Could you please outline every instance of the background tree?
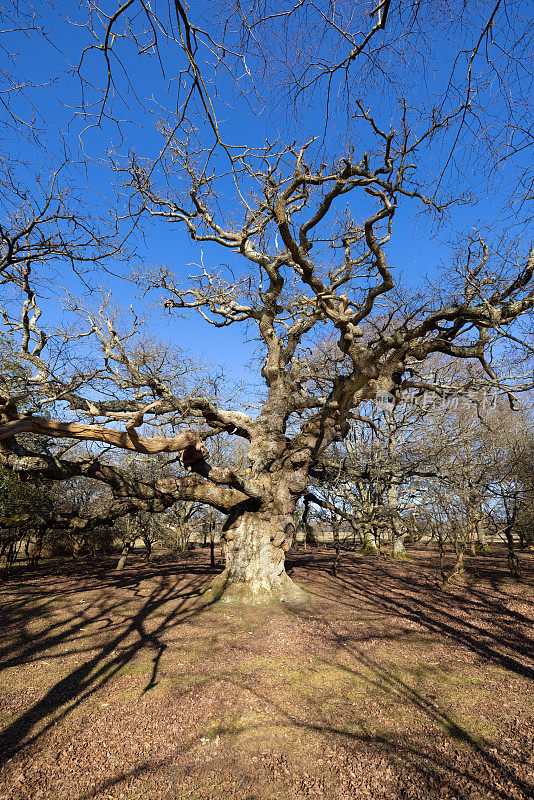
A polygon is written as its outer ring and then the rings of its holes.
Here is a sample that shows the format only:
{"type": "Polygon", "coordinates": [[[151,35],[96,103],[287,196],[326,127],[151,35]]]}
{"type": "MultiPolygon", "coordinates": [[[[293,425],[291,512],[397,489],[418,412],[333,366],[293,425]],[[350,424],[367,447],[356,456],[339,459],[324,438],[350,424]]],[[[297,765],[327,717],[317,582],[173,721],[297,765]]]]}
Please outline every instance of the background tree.
{"type": "Polygon", "coordinates": [[[513,578],[518,579],[522,577],[521,564],[516,552],[517,545],[530,547],[532,539],[532,504],[534,487],[532,479],[532,445],[533,435],[531,415],[525,412],[513,414],[509,412],[502,415],[491,436],[486,438],[486,445],[493,458],[494,470],[489,487],[488,519],[495,533],[506,540],[508,555],[508,565],[513,578]]]}
{"type": "Polygon", "coordinates": [[[38,561],[46,528],[47,512],[50,506],[50,499],[42,485],[38,482],[33,483],[22,482],[10,471],[1,468],[0,473],[0,560],[4,559],[4,574],[7,575],[21,549],[23,555],[31,557],[34,562],[38,561]],[[32,550],[32,537],[34,541],[32,550]]]}

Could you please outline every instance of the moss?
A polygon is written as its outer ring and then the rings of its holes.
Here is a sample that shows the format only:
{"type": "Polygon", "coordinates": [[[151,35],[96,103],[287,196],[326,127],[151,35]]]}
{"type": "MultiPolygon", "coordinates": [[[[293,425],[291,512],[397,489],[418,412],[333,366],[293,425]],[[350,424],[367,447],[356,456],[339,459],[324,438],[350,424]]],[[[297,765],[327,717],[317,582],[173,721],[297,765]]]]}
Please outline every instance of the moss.
{"type": "Polygon", "coordinates": [[[165,679],[169,686],[175,688],[187,688],[195,686],[200,686],[208,683],[212,680],[214,675],[213,671],[209,671],[211,676],[207,677],[203,674],[191,675],[193,674],[177,675],[169,676],[165,679]]]}
{"type": "Polygon", "coordinates": [[[129,675],[144,675],[148,673],[151,673],[154,667],[154,663],[153,659],[147,659],[142,661],[138,660],[128,662],[119,668],[115,674],[117,677],[129,675]]]}
{"type": "Polygon", "coordinates": [[[362,547],[360,551],[359,551],[361,555],[370,555],[377,556],[379,555],[379,551],[377,547],[372,545],[371,546],[368,542],[362,546],[362,547]]]}
{"type": "Polygon", "coordinates": [[[18,718],[20,714],[5,714],[0,716],[0,729],[7,728],[13,724],[18,718]]]}
{"type": "Polygon", "coordinates": [[[228,579],[224,572],[218,575],[204,587],[200,590],[199,594],[201,594],[208,603],[215,603],[220,600],[223,596],[228,583],[228,579]]]}

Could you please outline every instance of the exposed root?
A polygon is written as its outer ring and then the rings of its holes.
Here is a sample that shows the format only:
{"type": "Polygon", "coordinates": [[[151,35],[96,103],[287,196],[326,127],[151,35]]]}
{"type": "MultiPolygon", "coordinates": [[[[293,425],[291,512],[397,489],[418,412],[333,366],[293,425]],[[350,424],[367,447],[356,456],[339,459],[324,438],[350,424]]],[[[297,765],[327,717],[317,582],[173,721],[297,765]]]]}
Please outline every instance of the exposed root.
{"type": "Polygon", "coordinates": [[[230,580],[226,570],[212,580],[202,593],[209,602],[240,603],[247,605],[274,602],[285,602],[293,604],[306,602],[307,594],[284,573],[276,583],[257,580],[247,582],[230,580]]]}

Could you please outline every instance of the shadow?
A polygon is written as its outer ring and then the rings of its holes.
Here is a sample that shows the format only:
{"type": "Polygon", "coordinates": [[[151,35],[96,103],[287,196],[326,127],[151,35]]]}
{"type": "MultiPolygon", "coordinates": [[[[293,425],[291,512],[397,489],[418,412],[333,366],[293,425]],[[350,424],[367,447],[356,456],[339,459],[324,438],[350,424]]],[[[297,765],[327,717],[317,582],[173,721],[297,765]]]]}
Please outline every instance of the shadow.
{"type": "MultiPolygon", "coordinates": [[[[339,650],[348,654],[354,662],[352,669],[340,662],[322,661],[324,667],[336,666],[350,678],[360,678],[357,667],[362,667],[371,675],[370,684],[416,710],[431,723],[444,731],[444,740],[449,736],[462,746],[458,748],[438,748],[430,739],[423,748],[415,737],[411,742],[402,733],[390,735],[369,732],[369,720],[361,713],[352,717],[350,730],[325,718],[316,691],[310,690],[305,699],[309,702],[300,714],[279,699],[279,691],[263,690],[244,676],[230,670],[217,678],[221,691],[226,693],[233,686],[241,696],[246,693],[255,697],[260,707],[269,709],[273,722],[249,723],[237,730],[233,725],[220,724],[212,732],[235,752],[243,751],[239,739],[257,732],[265,747],[270,747],[270,734],[287,728],[292,747],[297,741],[295,732],[302,731],[306,736],[317,734],[324,741],[331,741],[343,747],[349,757],[341,760],[350,776],[352,763],[367,763],[372,777],[374,764],[384,762],[395,767],[398,781],[398,794],[369,795],[367,783],[365,796],[376,798],[454,798],[458,800],[470,800],[474,797],[508,800],[531,797],[531,787],[502,760],[498,751],[481,737],[475,737],[445,711],[406,683],[388,672],[377,662],[355,648],[350,647],[332,631],[339,650]]],[[[133,767],[103,781],[81,796],[79,800],[88,800],[123,783],[164,769],[168,772],[171,759],[167,757],[142,761],[133,767]]],[[[178,763],[196,746],[191,743],[175,754],[178,763]]],[[[339,796],[363,797],[354,787],[352,793],[339,796]]],[[[300,618],[300,612],[293,610],[294,615],[300,618]]]]}
{"type": "MultiPolygon", "coordinates": [[[[434,586],[432,557],[425,554],[416,562],[396,562],[344,553],[337,579],[330,574],[330,553],[293,553],[286,565],[314,599],[308,606],[284,607],[274,630],[267,630],[265,614],[250,638],[253,615],[249,608],[243,630],[226,637],[218,657],[222,667],[204,677],[186,703],[202,703],[203,692],[226,698],[233,687],[236,700],[235,716],[246,721],[232,725],[223,717],[215,732],[221,739],[220,769],[225,769],[223,746],[240,755],[244,750],[241,738],[256,732],[267,750],[287,733],[288,754],[297,747],[299,734],[307,741],[313,736],[342,751],[337,779],[346,798],[364,796],[350,781],[351,774],[366,765],[372,778],[382,762],[395,773],[396,793],[364,794],[375,798],[440,798],[518,800],[529,797],[531,790],[521,773],[524,763],[516,754],[514,763],[499,746],[472,732],[443,701],[403,679],[370,654],[367,643],[409,643],[414,634],[452,645],[482,663],[492,663],[524,679],[533,676],[527,649],[532,644],[529,615],[509,606],[510,594],[502,583],[502,560],[485,561],[475,581],[442,592],[434,586]],[[334,669],[347,680],[320,692],[312,681],[294,687],[276,685],[254,660],[272,652],[282,667],[304,671],[308,652],[314,668],[334,669]],[[372,720],[372,702],[378,696],[417,715],[421,729],[391,725],[386,734],[372,720]],[[365,674],[371,703],[352,702],[344,687],[362,680],[365,674]],[[276,637],[291,622],[307,636],[301,650],[294,649],[291,630],[281,646],[276,637]],[[252,696],[264,715],[247,718],[252,696]],[[335,701],[332,709],[322,702],[327,696],[335,701]]],[[[135,564],[120,573],[83,564],[75,573],[58,570],[0,587],[0,600],[6,599],[6,624],[1,629],[0,668],[63,659],[65,650],[83,662],[75,666],[5,729],[0,738],[0,764],[34,742],[99,690],[141,653],[150,655],[152,664],[141,694],[149,693],[160,681],[161,663],[176,627],[199,619],[209,605],[199,591],[215,573],[198,558],[185,563],[135,564]]],[[[81,800],[112,792],[114,787],[170,767],[179,771],[188,752],[194,756],[198,740],[190,738],[161,758],[139,757],[139,761],[78,795],[81,800]]],[[[199,628],[207,653],[217,652],[219,630],[199,628]]],[[[300,794],[292,783],[287,796],[315,796],[300,794]]],[[[221,607],[220,621],[229,619],[221,607]]]]}
{"type": "MultiPolygon", "coordinates": [[[[349,777],[358,764],[368,764],[370,780],[376,764],[385,763],[396,770],[397,792],[369,794],[369,784],[365,783],[366,796],[377,798],[454,798],[468,800],[477,797],[504,800],[532,797],[532,788],[519,773],[528,761],[515,755],[507,759],[503,749],[471,731],[433,695],[425,694],[386,668],[362,648],[371,639],[379,643],[399,640],[413,629],[371,635],[366,629],[340,632],[327,616],[342,611],[337,621],[343,621],[343,612],[356,609],[364,616],[414,623],[437,639],[444,639],[486,661],[491,662],[526,679],[533,672],[525,662],[525,627],[531,620],[524,614],[506,606],[507,594],[499,589],[498,581],[484,585],[469,585],[444,594],[437,590],[428,575],[417,573],[417,565],[359,559],[345,565],[346,572],[341,581],[331,578],[329,556],[307,556],[288,559],[288,568],[295,571],[297,579],[306,577],[309,584],[319,572],[323,580],[312,594],[320,600],[332,602],[335,606],[288,607],[285,612],[306,629],[312,629],[316,646],[320,637],[333,655],[314,662],[345,675],[349,685],[365,677],[366,685],[384,697],[386,705],[394,701],[422,720],[422,729],[380,734],[372,731],[373,725],[364,708],[354,705],[350,728],[340,722],[337,712],[327,713],[322,706],[319,691],[312,686],[305,690],[304,702],[292,702],[279,686],[263,687],[241,671],[229,670],[216,678],[224,696],[232,685],[241,697],[253,695],[259,708],[268,709],[273,721],[249,722],[240,729],[221,723],[213,732],[235,752],[243,751],[239,739],[256,732],[268,748],[271,734],[284,725],[292,748],[297,746],[299,730],[307,737],[314,734],[343,746],[343,763],[349,777]]],[[[86,800],[119,784],[169,767],[169,757],[145,761],[99,784],[96,789],[82,796],[86,800]]],[[[338,781],[347,780],[346,794],[340,796],[360,796],[360,790],[351,785],[348,777],[340,772],[338,781]]],[[[341,684],[333,696],[338,704],[348,703],[341,684]]],[[[188,747],[175,755],[182,759],[188,747]]]]}
{"type": "Polygon", "coordinates": [[[119,573],[83,565],[66,575],[64,570],[53,570],[51,574],[34,576],[26,584],[14,583],[14,579],[3,584],[0,591],[4,615],[1,621],[0,674],[6,669],[32,663],[62,661],[66,654],[84,662],[54,684],[42,697],[3,730],[0,736],[0,767],[22,748],[32,744],[54,725],[104,686],[137,655],[144,650],[155,652],[152,671],[144,692],[156,686],[160,659],[167,645],[160,638],[162,634],[195,617],[210,605],[200,594],[205,582],[217,572],[203,565],[187,563],[183,565],[134,565],[119,573]],[[91,600],[79,600],[86,593],[91,600]],[[71,606],[78,597],[76,609],[71,606]],[[94,641],[104,638],[100,645],[94,641]]]}
{"type": "MultiPolygon", "coordinates": [[[[534,640],[532,636],[532,618],[510,608],[507,604],[511,599],[496,578],[497,567],[493,572],[493,580],[485,584],[481,582],[449,587],[446,592],[438,588],[428,572],[429,565],[373,558],[359,558],[346,554],[340,567],[338,577],[333,583],[330,579],[329,566],[318,560],[316,565],[305,560],[303,566],[309,570],[322,573],[323,581],[319,590],[315,587],[310,588],[310,593],[317,599],[344,605],[348,609],[358,608],[366,612],[385,614],[404,622],[413,623],[432,634],[440,635],[475,654],[483,661],[490,662],[531,680],[534,679],[532,660],[534,653],[534,640]]],[[[296,559],[291,565],[295,568],[301,565],[296,559]]],[[[530,600],[524,599],[524,605],[531,606],[530,600]]],[[[501,579],[504,571],[501,558],[501,579]]]]}

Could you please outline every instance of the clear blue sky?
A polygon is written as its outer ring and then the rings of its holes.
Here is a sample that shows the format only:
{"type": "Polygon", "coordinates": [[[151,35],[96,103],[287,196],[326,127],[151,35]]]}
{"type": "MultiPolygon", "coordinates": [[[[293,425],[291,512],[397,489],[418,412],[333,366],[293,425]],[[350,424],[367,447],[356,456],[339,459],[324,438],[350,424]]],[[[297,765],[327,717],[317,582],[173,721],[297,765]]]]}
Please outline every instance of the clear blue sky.
{"type": "MultiPolygon", "coordinates": [[[[17,55],[14,65],[6,60],[4,66],[38,84],[46,81],[47,85],[27,92],[42,119],[49,156],[49,164],[41,149],[33,147],[27,139],[7,135],[0,144],[5,153],[19,155],[28,167],[23,179],[31,183],[32,173],[53,168],[58,163],[58,144],[64,136],[71,154],[81,160],[78,135],[85,122],[74,118],[69,106],[79,101],[79,82],[69,65],[77,65],[82,48],[89,43],[88,30],[69,24],[47,4],[38,2],[36,7],[44,28],[49,31],[49,42],[38,35],[4,34],[2,45],[17,55]]],[[[527,151],[513,162],[506,162],[501,173],[482,177],[468,151],[465,155],[465,173],[456,165],[453,177],[460,190],[477,191],[478,203],[453,209],[446,226],[430,229],[428,219],[419,214],[416,202],[404,201],[396,217],[393,237],[388,249],[390,264],[403,273],[405,281],[415,286],[443,260],[447,261],[446,243],[457,231],[487,225],[497,234],[511,221],[509,204],[510,185],[532,157],[527,151]]],[[[120,143],[116,129],[109,123],[85,133],[81,142],[91,161],[85,171],[81,166],[71,169],[72,180],[94,207],[113,196],[109,173],[102,161],[113,149],[119,156],[133,147],[139,155],[155,156],[161,141],[155,129],[158,105],[172,105],[175,95],[175,77],[171,67],[179,61],[172,52],[163,49],[167,74],[163,80],[155,58],[141,61],[119,41],[126,69],[133,78],[136,93],[146,106],[155,108],[153,116],[140,110],[130,93],[130,123],[121,126],[127,140],[120,143]]],[[[185,321],[148,308],[154,334],[191,350],[192,354],[215,364],[223,363],[236,378],[248,381],[249,373],[244,366],[250,360],[253,345],[244,342],[245,329],[241,326],[214,330],[193,313],[185,321]]],[[[411,95],[407,101],[421,112],[430,106],[430,99],[439,95],[449,77],[452,62],[461,47],[468,48],[476,38],[476,28],[469,35],[456,27],[449,36],[433,42],[425,75],[419,58],[405,65],[404,79],[411,95]]],[[[249,112],[243,102],[237,99],[229,109],[217,108],[225,136],[229,142],[256,143],[293,134],[297,130],[286,113],[274,103],[268,113],[258,116],[249,112]]],[[[131,240],[146,264],[167,264],[184,276],[195,269],[188,266],[200,260],[199,247],[190,243],[179,226],[156,224],[150,227],[145,242],[131,240]]],[[[325,147],[334,155],[344,156],[342,141],[349,136],[341,98],[334,93],[325,147]]],[[[323,133],[324,93],[301,108],[298,135],[323,133]]],[[[105,274],[101,277],[91,276],[92,283],[110,286],[120,305],[141,307],[145,301],[135,297],[133,286],[105,274]]],[[[421,172],[437,170],[453,140],[454,131],[425,152],[421,172]]],[[[86,62],[86,75],[101,85],[105,74],[101,54],[92,52],[86,62]]],[[[202,253],[206,264],[233,263],[239,261],[227,251],[220,252],[215,246],[205,246],[202,253]]],[[[59,295],[63,284],[76,294],[84,290],[67,265],[57,279],[59,295]]],[[[396,114],[391,97],[385,89],[376,102],[379,116],[383,121],[396,114]]],[[[192,5],[191,14],[210,26],[209,3],[200,2],[192,5]]],[[[75,3],[60,5],[61,13],[72,13],[72,22],[84,16],[75,3]]],[[[495,118],[499,117],[499,90],[488,85],[486,106],[495,95],[495,118]]],[[[51,323],[58,315],[57,305],[49,302],[45,307],[51,323]]],[[[111,272],[124,273],[130,265],[110,265],[111,272]]],[[[22,116],[29,114],[24,101],[18,101],[22,116]]],[[[523,2],[526,14],[533,4],[523,2]]],[[[380,82],[376,83],[377,96],[382,90],[380,82]]],[[[231,205],[230,191],[225,201],[231,205]]]]}

